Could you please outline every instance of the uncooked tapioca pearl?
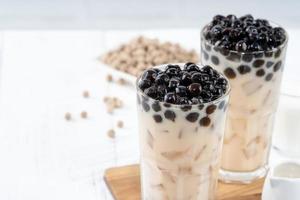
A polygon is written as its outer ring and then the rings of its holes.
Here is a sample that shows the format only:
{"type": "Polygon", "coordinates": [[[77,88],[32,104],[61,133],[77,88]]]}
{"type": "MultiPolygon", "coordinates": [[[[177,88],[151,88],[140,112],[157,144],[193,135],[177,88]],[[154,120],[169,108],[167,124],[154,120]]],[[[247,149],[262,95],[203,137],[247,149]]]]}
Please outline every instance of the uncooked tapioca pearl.
{"type": "Polygon", "coordinates": [[[265,79],[266,81],[270,81],[273,77],[273,75],[274,74],[270,73],[266,75],[265,79]]]}
{"type": "Polygon", "coordinates": [[[251,62],[254,56],[251,54],[245,54],[242,56],[242,60],[246,62],[251,62]]]}
{"type": "Polygon", "coordinates": [[[123,121],[119,120],[117,123],[117,127],[119,128],[123,128],[124,124],[123,121]]]}
{"type": "Polygon", "coordinates": [[[115,138],[115,131],[112,129],[110,129],[110,131],[109,129],[107,133],[108,137],[113,138],[115,138]]]}
{"type": "Polygon", "coordinates": [[[209,59],[209,57],[208,53],[207,53],[204,51],[203,50],[204,59],[207,60],[209,59]]]}
{"type": "Polygon", "coordinates": [[[224,107],[225,103],[225,101],[224,101],[220,102],[220,104],[218,106],[218,107],[220,110],[224,107]]]}
{"type": "Polygon", "coordinates": [[[205,117],[201,118],[201,120],[199,122],[200,125],[203,126],[209,126],[211,121],[209,117],[205,117]]]}
{"type": "Polygon", "coordinates": [[[274,65],[273,71],[276,72],[281,68],[282,63],[283,62],[279,61],[274,65]]]}
{"type": "Polygon", "coordinates": [[[216,110],[217,106],[215,105],[209,105],[206,109],[206,113],[209,114],[211,114],[216,110]]]}
{"type": "Polygon", "coordinates": [[[211,55],[211,60],[213,64],[218,65],[219,64],[219,60],[218,57],[213,55],[212,57],[211,55]]]}
{"type": "Polygon", "coordinates": [[[225,73],[226,77],[230,79],[234,79],[236,76],[236,74],[232,68],[229,67],[224,70],[224,75],[225,73]]]}
{"type": "Polygon", "coordinates": [[[86,111],[82,111],[80,114],[81,118],[86,119],[88,117],[88,113],[86,111]]]}
{"type": "Polygon", "coordinates": [[[163,120],[161,116],[157,114],[156,114],[152,116],[154,117],[152,118],[156,121],[154,122],[161,123],[162,121],[163,120]]]}
{"type": "Polygon", "coordinates": [[[164,114],[165,118],[170,120],[174,122],[176,117],[176,114],[174,112],[170,110],[166,110],[164,114]]]}
{"type": "Polygon", "coordinates": [[[68,111],[66,114],[65,112],[65,119],[68,121],[72,120],[71,119],[71,115],[68,111]]]}
{"type": "Polygon", "coordinates": [[[83,97],[85,98],[89,98],[90,96],[89,91],[85,90],[84,92],[83,90],[83,97]]]}
{"type": "Polygon", "coordinates": [[[259,69],[256,73],[257,76],[260,77],[264,76],[265,74],[265,73],[264,69],[259,69]]]}
{"type": "Polygon", "coordinates": [[[112,82],[113,80],[113,78],[111,74],[109,74],[106,76],[106,80],[109,82],[112,82]]]}
{"type": "Polygon", "coordinates": [[[148,112],[150,110],[150,106],[144,101],[142,102],[142,106],[145,112],[148,112]]]}
{"type": "Polygon", "coordinates": [[[265,56],[268,57],[272,57],[273,53],[274,52],[265,52],[265,56]]]}
{"type": "Polygon", "coordinates": [[[269,61],[266,63],[266,67],[269,68],[275,63],[271,61],[269,61]]]}
{"type": "Polygon", "coordinates": [[[204,104],[200,104],[198,107],[199,110],[202,110],[204,108],[204,104]]]}
{"type": "Polygon", "coordinates": [[[190,113],[186,116],[186,119],[190,122],[194,122],[198,120],[199,114],[200,113],[194,112],[190,113]]]}
{"type": "Polygon", "coordinates": [[[237,69],[239,73],[243,75],[244,74],[248,73],[252,70],[251,69],[248,65],[240,65],[237,69]]]}
{"type": "Polygon", "coordinates": [[[262,66],[265,62],[264,60],[258,59],[259,60],[256,60],[253,62],[253,66],[256,68],[258,68],[262,66]]]}
{"type": "Polygon", "coordinates": [[[281,55],[281,50],[279,49],[275,52],[274,57],[277,58],[281,55]]]}
{"type": "Polygon", "coordinates": [[[188,111],[193,107],[190,105],[185,105],[180,107],[182,111],[186,112],[187,111],[188,111]]]}
{"type": "Polygon", "coordinates": [[[155,101],[152,105],[153,106],[151,106],[154,111],[157,112],[161,111],[161,107],[159,103],[159,101],[155,101]]]}

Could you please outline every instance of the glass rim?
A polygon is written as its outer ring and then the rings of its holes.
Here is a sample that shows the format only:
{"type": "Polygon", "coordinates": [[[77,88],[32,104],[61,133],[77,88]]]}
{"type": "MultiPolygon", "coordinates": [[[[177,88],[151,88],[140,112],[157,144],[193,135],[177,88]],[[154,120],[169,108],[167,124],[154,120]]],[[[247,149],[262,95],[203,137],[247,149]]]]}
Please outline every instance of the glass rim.
{"type": "MultiPolygon", "coordinates": [[[[289,38],[288,32],[280,25],[272,21],[269,21],[268,19],[268,21],[272,27],[279,27],[283,29],[285,33],[286,37],[285,41],[280,45],[278,47],[274,48],[271,50],[266,51],[262,50],[258,51],[242,52],[238,52],[240,51],[225,49],[230,53],[231,53],[243,55],[251,55],[255,54],[272,52],[272,53],[277,51],[286,47],[288,42],[289,38]]],[[[216,48],[220,49],[224,49],[226,48],[219,47],[213,44],[204,38],[204,31],[207,27],[210,24],[208,23],[202,28],[200,33],[201,43],[204,42],[204,43],[216,48]]]]}
{"type": "MultiPolygon", "coordinates": [[[[178,108],[179,109],[186,106],[197,107],[200,105],[205,105],[203,106],[210,105],[215,105],[222,101],[227,97],[230,96],[231,88],[231,87],[230,83],[228,79],[225,75],[218,71],[217,71],[222,77],[222,78],[226,79],[227,83],[227,89],[225,93],[223,95],[216,99],[215,100],[203,103],[191,104],[179,104],[169,103],[162,101],[157,100],[152,98],[147,95],[139,88],[138,83],[141,78],[143,74],[142,72],[137,78],[136,81],[136,87],[137,93],[145,97],[154,102],[158,102],[162,104],[166,104],[170,105],[174,108],[178,108]]],[[[160,68],[164,67],[168,65],[178,65],[182,68],[185,63],[167,63],[165,64],[158,65],[151,67],[153,68],[146,69],[148,70],[154,68],[160,68]]],[[[198,66],[201,67],[206,66],[199,63],[194,63],[198,66]]],[[[144,72],[147,70],[143,71],[144,72]]]]}

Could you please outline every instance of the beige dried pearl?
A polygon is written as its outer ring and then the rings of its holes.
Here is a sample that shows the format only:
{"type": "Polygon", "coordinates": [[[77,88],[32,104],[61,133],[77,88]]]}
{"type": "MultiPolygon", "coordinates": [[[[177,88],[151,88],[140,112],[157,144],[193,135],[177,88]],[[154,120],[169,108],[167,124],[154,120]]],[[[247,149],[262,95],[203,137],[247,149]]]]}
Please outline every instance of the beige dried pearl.
{"type": "Polygon", "coordinates": [[[111,74],[109,74],[106,76],[106,80],[109,82],[112,82],[113,80],[113,78],[111,74]]]}
{"type": "Polygon", "coordinates": [[[81,118],[86,119],[88,117],[88,113],[86,111],[82,111],[80,114],[81,118]]]}
{"type": "Polygon", "coordinates": [[[108,137],[113,138],[115,138],[115,131],[112,129],[110,129],[110,131],[109,129],[107,133],[108,137]]]}
{"type": "Polygon", "coordinates": [[[85,98],[89,98],[90,96],[90,95],[89,91],[85,90],[84,92],[83,90],[83,97],[85,98]]]}
{"type": "Polygon", "coordinates": [[[119,120],[117,123],[117,127],[119,128],[123,128],[124,124],[123,121],[119,120]]]}
{"type": "Polygon", "coordinates": [[[65,120],[70,121],[72,117],[71,118],[71,113],[67,112],[66,111],[64,118],[65,116],[65,120]]]}
{"type": "Polygon", "coordinates": [[[121,78],[119,78],[117,82],[117,83],[121,85],[125,85],[127,82],[125,79],[121,78]]]}

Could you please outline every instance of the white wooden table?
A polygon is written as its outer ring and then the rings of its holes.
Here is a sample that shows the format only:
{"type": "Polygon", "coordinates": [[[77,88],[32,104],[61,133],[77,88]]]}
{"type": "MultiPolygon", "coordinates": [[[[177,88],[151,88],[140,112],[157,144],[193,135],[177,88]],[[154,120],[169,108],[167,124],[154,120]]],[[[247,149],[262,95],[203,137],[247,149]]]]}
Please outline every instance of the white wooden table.
{"type": "MultiPolygon", "coordinates": [[[[112,198],[109,193],[102,179],[103,171],[108,167],[129,164],[138,162],[138,139],[136,129],[137,125],[135,113],[135,94],[133,88],[106,83],[105,79],[106,73],[102,65],[97,60],[98,56],[139,34],[177,42],[188,48],[194,48],[199,52],[199,30],[158,30],[138,31],[3,31],[0,38],[1,44],[0,114],[0,199],[7,200],[44,200],[63,199],[107,200],[112,198]],[[124,102],[124,108],[116,111],[114,115],[107,115],[102,99],[105,95],[112,95],[120,97],[124,102]],[[109,128],[116,127],[115,123],[119,119],[125,121],[125,128],[116,130],[116,139],[107,138],[106,132],[109,128]],[[64,112],[71,112],[74,120],[68,123],[64,120],[64,112]],[[86,120],[80,119],[79,113],[85,109],[90,117],[86,120]],[[88,99],[82,98],[82,90],[88,90],[92,96],[88,99]]],[[[300,71],[298,66],[297,55],[300,49],[300,39],[297,39],[298,30],[291,30],[285,79],[296,79],[300,71]]]]}

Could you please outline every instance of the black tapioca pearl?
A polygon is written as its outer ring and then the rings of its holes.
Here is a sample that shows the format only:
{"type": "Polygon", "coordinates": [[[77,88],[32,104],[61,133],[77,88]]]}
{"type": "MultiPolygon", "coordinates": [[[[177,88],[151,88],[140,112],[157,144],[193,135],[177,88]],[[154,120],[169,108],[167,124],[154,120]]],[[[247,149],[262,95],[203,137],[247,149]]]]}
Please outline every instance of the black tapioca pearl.
{"type": "Polygon", "coordinates": [[[198,120],[199,114],[200,113],[193,112],[191,113],[190,113],[186,116],[186,120],[188,120],[190,122],[194,122],[198,120]]]}
{"type": "Polygon", "coordinates": [[[142,106],[145,112],[148,112],[150,110],[150,106],[144,101],[142,102],[142,106]]]}
{"type": "Polygon", "coordinates": [[[276,72],[281,68],[282,63],[283,62],[279,61],[274,65],[273,71],[276,72]]]}
{"type": "Polygon", "coordinates": [[[275,63],[271,61],[269,61],[266,63],[266,67],[269,68],[275,63]]]}
{"type": "Polygon", "coordinates": [[[209,51],[211,51],[211,46],[206,44],[204,45],[206,50],[209,51]]]}
{"type": "Polygon", "coordinates": [[[225,101],[221,101],[219,105],[218,106],[218,107],[220,110],[223,109],[224,105],[225,105],[225,101]]]}
{"type": "Polygon", "coordinates": [[[273,53],[274,52],[269,51],[267,52],[265,52],[265,57],[272,57],[273,53]]]}
{"type": "Polygon", "coordinates": [[[262,58],[264,54],[263,52],[256,52],[258,53],[254,53],[254,57],[257,58],[262,58]]]}
{"type": "Polygon", "coordinates": [[[228,56],[230,52],[228,49],[222,48],[218,50],[220,51],[220,53],[224,56],[228,56]]]}
{"type": "Polygon", "coordinates": [[[208,60],[209,58],[208,52],[207,54],[204,50],[203,52],[203,55],[205,60],[208,60]]]}
{"type": "Polygon", "coordinates": [[[202,110],[204,108],[204,104],[200,104],[198,107],[199,110],[202,110]]]}
{"type": "Polygon", "coordinates": [[[209,105],[206,109],[206,113],[209,114],[211,114],[216,110],[217,106],[215,105],[209,105]]]}
{"type": "Polygon", "coordinates": [[[230,53],[227,57],[227,59],[235,62],[239,62],[241,58],[241,55],[235,52],[230,52],[230,53]]]}
{"type": "Polygon", "coordinates": [[[212,57],[211,55],[211,60],[213,64],[218,65],[219,64],[219,60],[218,57],[213,55],[212,57]]]}
{"type": "Polygon", "coordinates": [[[252,55],[254,54],[245,54],[242,56],[242,60],[246,62],[251,62],[254,56],[252,55]]]}
{"type": "Polygon", "coordinates": [[[176,115],[173,111],[169,110],[166,110],[164,114],[165,118],[174,122],[176,117],[176,115]]]}
{"type": "Polygon", "coordinates": [[[211,121],[209,117],[205,117],[201,118],[201,120],[199,122],[200,125],[203,126],[209,126],[211,122],[211,121]]]}
{"type": "Polygon", "coordinates": [[[190,105],[185,105],[180,107],[182,111],[186,112],[187,111],[191,110],[192,106],[190,105]]]}
{"type": "Polygon", "coordinates": [[[239,73],[243,75],[244,74],[248,73],[252,70],[251,69],[249,66],[245,65],[240,65],[237,69],[239,73]]]}
{"type": "Polygon", "coordinates": [[[266,81],[270,81],[273,77],[273,75],[274,74],[270,73],[266,75],[265,79],[266,81]]]}
{"type": "Polygon", "coordinates": [[[168,108],[171,107],[171,104],[167,103],[164,103],[163,105],[168,108]]]}
{"type": "Polygon", "coordinates": [[[153,106],[151,106],[154,111],[157,112],[161,111],[161,107],[159,103],[159,101],[155,101],[152,105],[153,106]]]}
{"type": "Polygon", "coordinates": [[[224,70],[224,74],[225,74],[227,78],[232,79],[234,79],[236,77],[236,73],[235,72],[232,68],[229,67],[224,70]]]}
{"type": "Polygon", "coordinates": [[[264,60],[258,59],[259,60],[256,60],[253,62],[253,66],[256,68],[258,68],[262,66],[265,62],[264,60]]]}
{"type": "Polygon", "coordinates": [[[281,50],[279,49],[275,52],[274,57],[277,58],[281,55],[281,50]]]}
{"type": "Polygon", "coordinates": [[[265,75],[265,73],[264,69],[260,69],[256,71],[256,76],[261,77],[265,75]]]}
{"type": "Polygon", "coordinates": [[[163,120],[161,116],[156,114],[157,115],[153,115],[153,119],[156,121],[154,122],[161,123],[163,120]]]}

